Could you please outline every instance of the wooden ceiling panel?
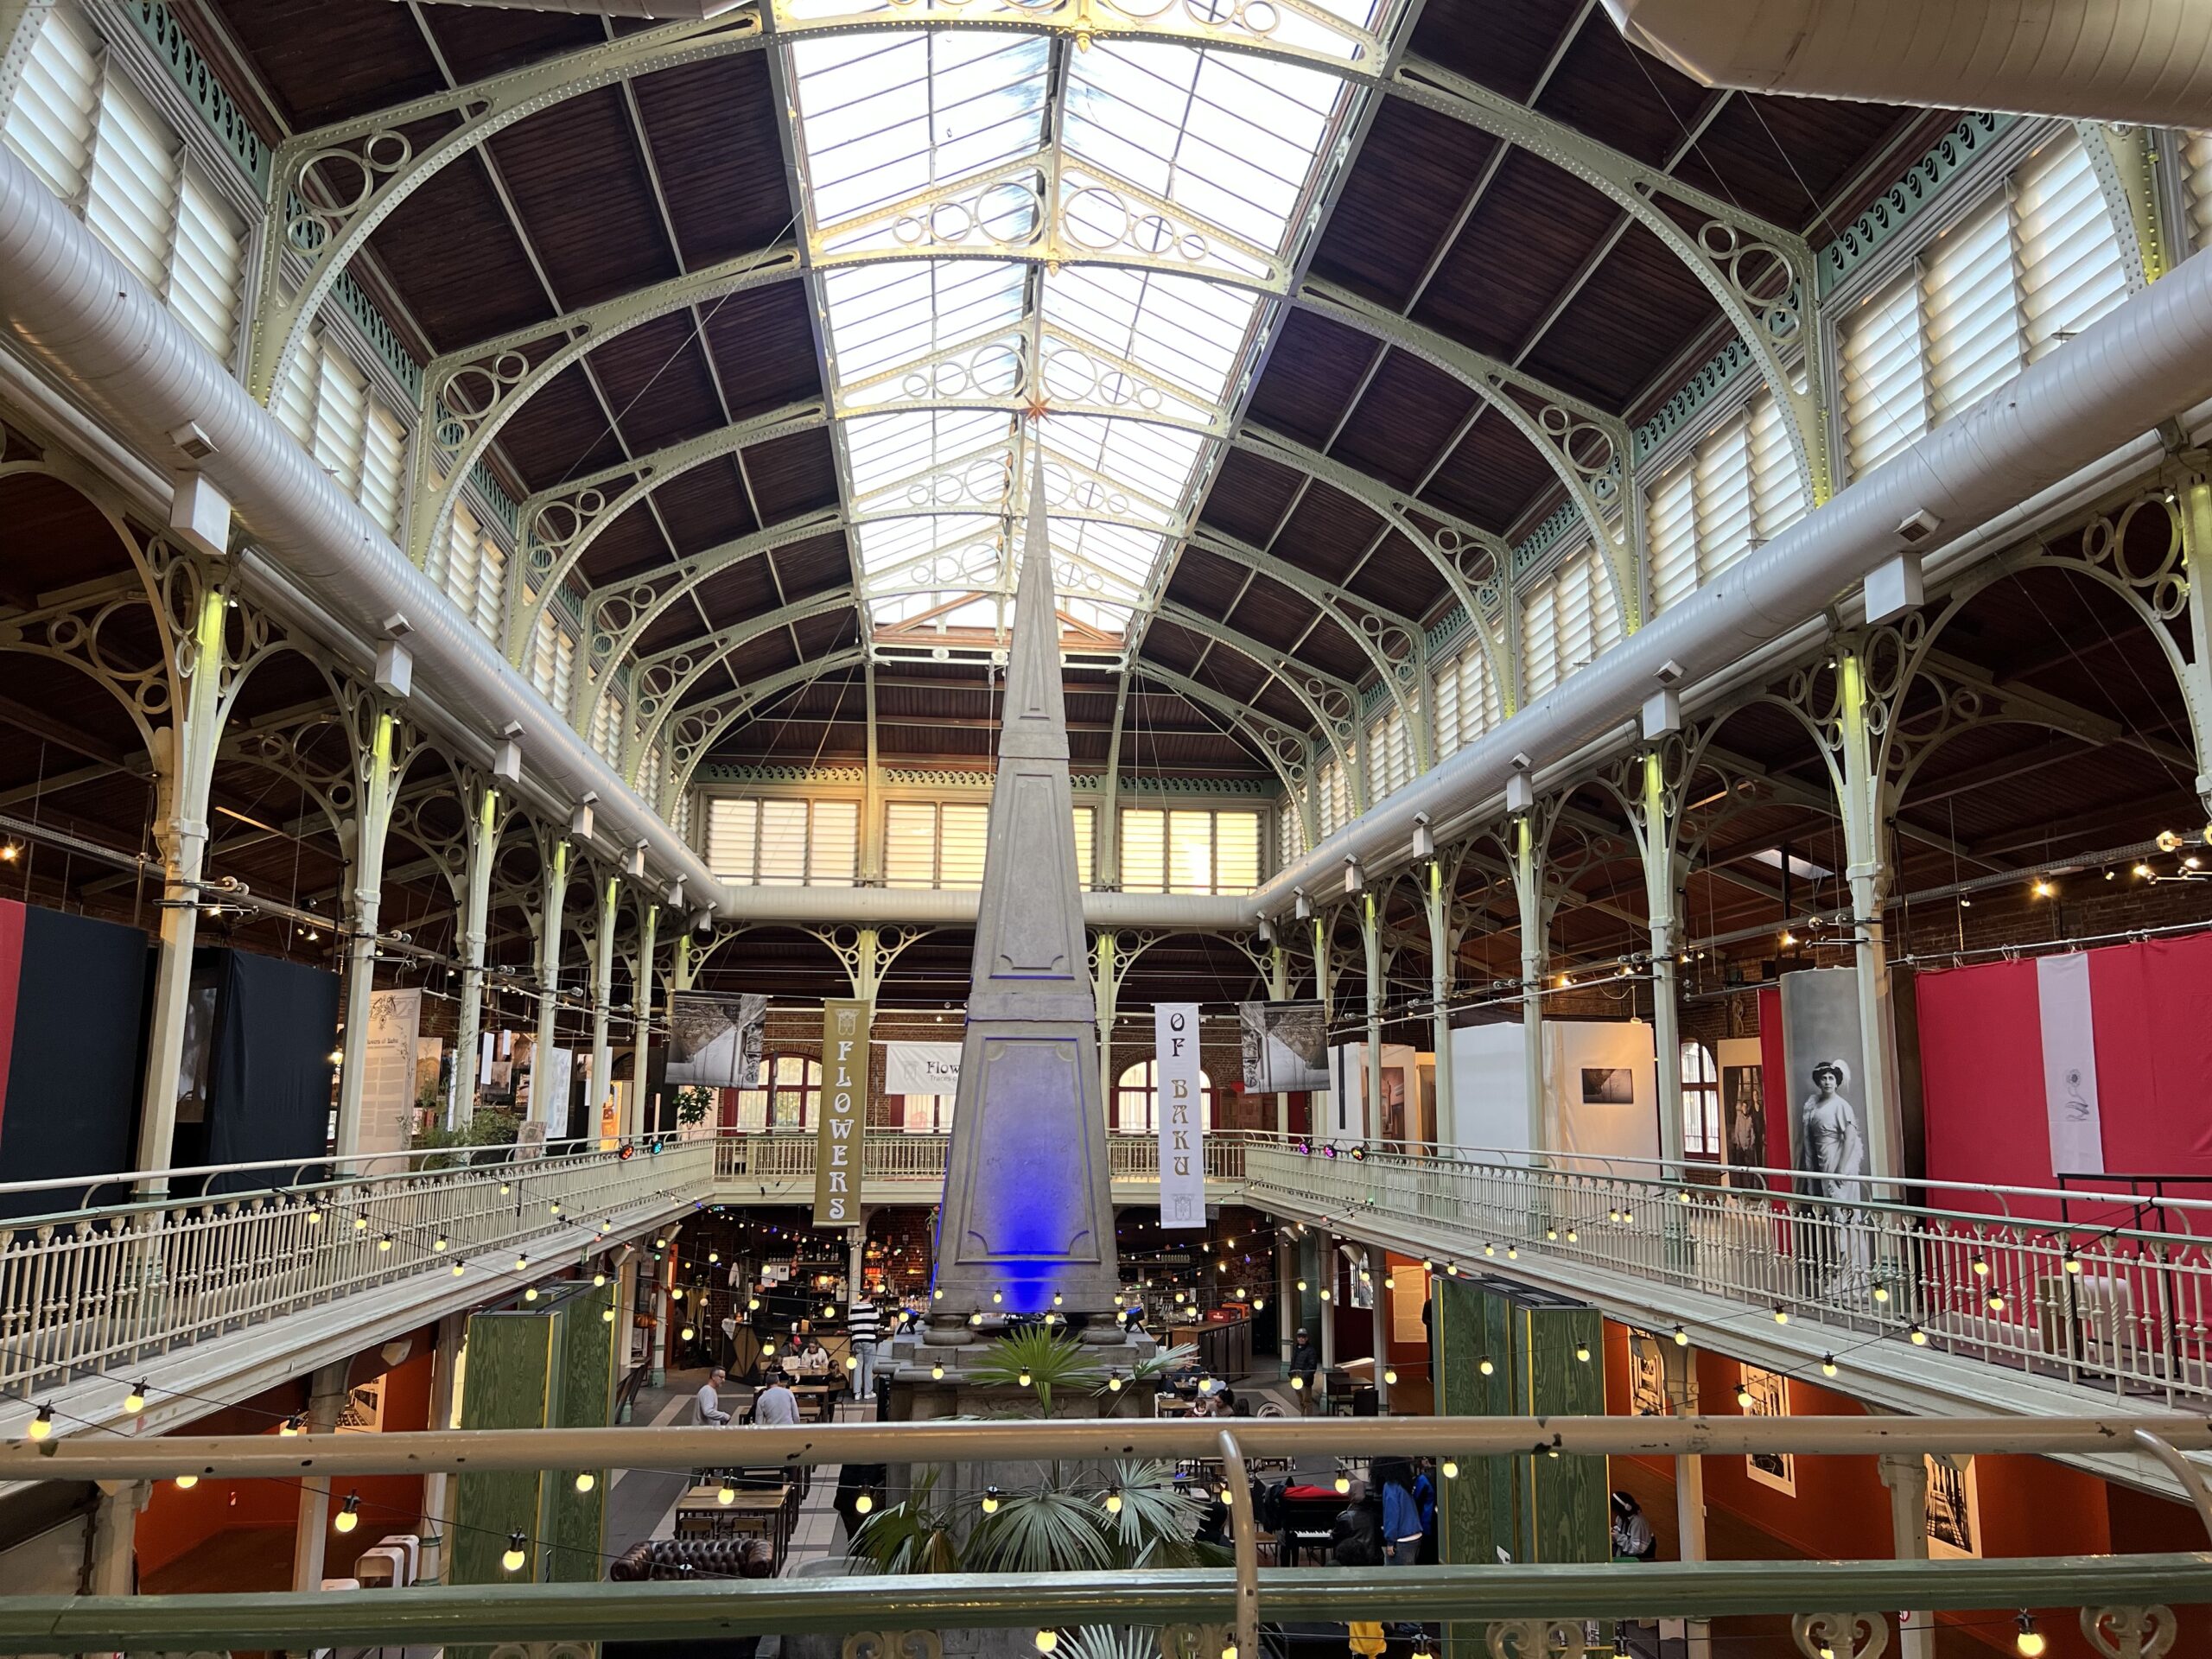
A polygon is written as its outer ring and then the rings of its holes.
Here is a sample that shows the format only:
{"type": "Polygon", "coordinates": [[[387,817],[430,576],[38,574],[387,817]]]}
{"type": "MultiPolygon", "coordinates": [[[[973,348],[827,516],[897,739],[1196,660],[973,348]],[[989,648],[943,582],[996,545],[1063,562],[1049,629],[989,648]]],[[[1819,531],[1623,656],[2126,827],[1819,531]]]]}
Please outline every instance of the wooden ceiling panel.
{"type": "Polygon", "coordinates": [[[1293,310],[1283,321],[1281,331],[1252,400],[1250,413],[1255,421],[1313,447],[1324,446],[1338,416],[1353,394],[1376,349],[1372,342],[1357,332],[1304,311],[1293,310]]]}
{"type": "Polygon", "coordinates": [[[625,453],[580,365],[572,365],[553,378],[536,396],[525,402],[501,431],[500,447],[519,472],[526,488],[534,492],[550,488],[563,480],[625,461],[625,453]]]}
{"type": "Polygon", "coordinates": [[[336,7],[326,0],[208,0],[241,47],[286,122],[299,131],[360,116],[445,90],[435,58],[405,7],[390,4],[336,7]]]}
{"type": "Polygon", "coordinates": [[[1710,324],[1718,309],[1695,274],[1639,224],[1630,227],[1592,277],[1529,357],[1524,365],[1532,374],[1561,389],[1613,410],[1625,409],[1658,373],[1710,324]]]}
{"type": "Polygon", "coordinates": [[[1200,521],[1255,546],[1266,546],[1296,494],[1303,474],[1243,449],[1228,449],[1205,504],[1200,521]]]}
{"type": "Polygon", "coordinates": [[[371,248],[436,351],[449,353],[555,315],[487,175],[474,156],[441,168],[429,178],[385,219],[371,238],[371,248]]]}
{"type": "Polygon", "coordinates": [[[699,552],[758,529],[735,462],[732,458],[720,458],[671,478],[653,493],[653,501],[679,548],[699,552]]]}
{"type": "Polygon", "coordinates": [[[1503,534],[1512,526],[1535,494],[1552,486],[1557,479],[1543,455],[1508,422],[1494,411],[1487,411],[1476,420],[1437,474],[1425,495],[1442,508],[1483,528],[1503,534]]]}
{"type": "Polygon", "coordinates": [[[854,561],[843,531],[835,531],[780,548],[770,556],[779,583],[788,598],[795,600],[830,588],[850,584],[854,561]]]}
{"type": "MultiPolygon", "coordinates": [[[[1294,591],[1261,577],[1249,584],[1234,608],[1227,613],[1224,622],[1275,653],[1287,654],[1313,626],[1317,609],[1312,602],[1294,591]]],[[[1216,649],[1244,649],[1224,642],[1217,645],[1216,649]]],[[[1273,659],[1263,657],[1256,660],[1264,667],[1273,659]]]]}
{"type": "Polygon", "coordinates": [[[665,315],[613,337],[588,356],[589,365],[619,416],[622,434],[633,452],[641,454],[722,426],[721,405],[703,346],[698,339],[692,313],[687,309],[665,315]]]}
{"type": "Polygon", "coordinates": [[[763,523],[774,524],[804,512],[836,508],[839,504],[839,492],[830,438],[825,429],[805,430],[747,449],[747,468],[763,523]]]}
{"type": "Polygon", "coordinates": [[[1414,315],[1414,318],[1470,346],[1510,362],[1567,284],[1599,245],[1618,213],[1605,197],[1526,151],[1516,151],[1502,165],[1414,315]]]}
{"type": "Polygon", "coordinates": [[[1611,26],[1586,0],[1432,0],[1424,8],[1412,39],[1413,52],[1518,101],[1526,101],[1559,44],[1580,21],[1585,28],[1611,29],[1611,26]]]}
{"type": "Polygon", "coordinates": [[[1355,161],[1311,265],[1312,271],[1400,309],[1412,298],[1427,264],[1450,229],[1466,194],[1496,148],[1497,141],[1473,127],[1400,99],[1385,99],[1355,161]]]}
{"type": "Polygon", "coordinates": [[[1166,591],[1167,601],[1204,614],[1225,614],[1250,574],[1246,567],[1208,553],[1200,544],[1187,545],[1177,563],[1166,591]]]}
{"type": "Polygon", "coordinates": [[[794,281],[736,293],[703,308],[704,330],[734,418],[741,420],[804,400],[821,398],[822,387],[804,285],[794,281]]]}
{"type": "Polygon", "coordinates": [[[802,659],[794,645],[789,630],[780,628],[749,640],[730,651],[724,658],[725,671],[740,683],[751,683],[796,666],[802,659]]]}
{"type": "Polygon", "coordinates": [[[419,11],[456,84],[464,84],[512,70],[549,58],[583,50],[607,39],[604,24],[598,18],[552,12],[431,4],[419,11]]]}
{"type": "Polygon", "coordinates": [[[1700,86],[1661,60],[1629,47],[1616,28],[1600,15],[1580,31],[1535,107],[1610,147],[1654,167],[1661,167],[1688,137],[1704,107],[1721,94],[1700,86]]]}
{"type": "Polygon", "coordinates": [[[633,87],[684,259],[693,268],[767,246],[791,230],[791,207],[780,146],[781,121],[770,83],[767,53],[754,51],[674,67],[637,80],[633,87]]]}
{"type": "Polygon", "coordinates": [[[1866,162],[1892,148],[1898,137],[1928,113],[1881,105],[1766,98],[1734,94],[1675,171],[1678,177],[1769,221],[1807,232],[1816,242],[1827,241],[1835,227],[1821,222],[1817,209],[1844,187],[1866,162]]]}
{"type": "MultiPolygon", "coordinates": [[[[1147,626],[1141,654],[1187,677],[1209,642],[1202,636],[1195,634],[1166,618],[1156,618],[1147,626]]],[[[1204,683],[1216,683],[1209,676],[1204,683]]]]}
{"type": "Polygon", "coordinates": [[[1409,493],[1421,482],[1477,401],[1478,395],[1458,378],[1403,350],[1389,353],[1335,448],[1336,456],[1350,466],[1409,493]]]}
{"type": "Polygon", "coordinates": [[[581,579],[587,587],[600,586],[649,570],[663,569],[671,561],[670,543],[655,516],[652,501],[641,501],[623,513],[594,538],[581,565],[581,579]]]}
{"type": "Polygon", "coordinates": [[[1449,590],[1430,558],[1401,533],[1392,531],[1370,553],[1357,575],[1344,585],[1351,592],[1373,603],[1417,620],[1424,620],[1449,597],[1449,590]]]}
{"type": "Polygon", "coordinates": [[[487,145],[555,293],[565,309],[594,304],[680,274],[652,199],[650,181],[620,89],[608,87],[569,98],[492,137],[487,145]]]}
{"type": "Polygon", "coordinates": [[[780,602],[770,568],[765,558],[751,558],[709,575],[695,588],[698,608],[704,613],[710,629],[725,629],[776,609],[780,602]]]}
{"type": "Polygon", "coordinates": [[[1306,491],[1277,539],[1273,550],[1277,556],[1323,580],[1341,584],[1382,528],[1382,520],[1363,503],[1319,483],[1306,491]]]}

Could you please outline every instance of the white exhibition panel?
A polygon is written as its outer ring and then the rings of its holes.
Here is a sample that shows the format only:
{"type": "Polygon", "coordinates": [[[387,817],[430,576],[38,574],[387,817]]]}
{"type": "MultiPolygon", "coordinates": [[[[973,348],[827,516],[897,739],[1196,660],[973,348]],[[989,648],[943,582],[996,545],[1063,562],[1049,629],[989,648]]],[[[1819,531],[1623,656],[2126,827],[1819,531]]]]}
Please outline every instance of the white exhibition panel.
{"type": "MultiPolygon", "coordinates": [[[[1546,1020],[1542,1026],[1545,1075],[1543,1144],[1548,1149],[1592,1157],[1657,1159],[1659,1153],[1656,1059],[1652,1027],[1643,1021],[1546,1020]]],[[[1452,1033],[1455,1118],[1460,1146],[1471,1148],[1520,1148],[1529,1141],[1523,1030],[1518,1020],[1455,1028],[1452,1033]]]]}

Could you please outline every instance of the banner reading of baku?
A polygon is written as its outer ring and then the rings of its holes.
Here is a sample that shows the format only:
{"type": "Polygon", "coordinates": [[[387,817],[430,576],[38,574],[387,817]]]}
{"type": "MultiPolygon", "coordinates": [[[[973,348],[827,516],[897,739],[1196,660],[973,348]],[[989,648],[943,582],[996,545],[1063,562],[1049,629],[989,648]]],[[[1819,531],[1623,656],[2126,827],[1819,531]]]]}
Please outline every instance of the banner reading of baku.
{"type": "Polygon", "coordinates": [[[860,1194],[862,1142],[870,1059],[869,1039],[872,1004],[863,1000],[830,1000],[824,1004],[822,1054],[823,1081],[817,1123],[817,1171],[813,1224],[823,1227],[855,1227],[861,1224],[860,1194]]]}
{"type": "Polygon", "coordinates": [[[1204,1179],[1203,1118],[1199,1058],[1199,1010],[1196,1003],[1155,1004],[1156,1066],[1161,1226],[1166,1230],[1203,1230],[1206,1223],[1204,1179]]]}

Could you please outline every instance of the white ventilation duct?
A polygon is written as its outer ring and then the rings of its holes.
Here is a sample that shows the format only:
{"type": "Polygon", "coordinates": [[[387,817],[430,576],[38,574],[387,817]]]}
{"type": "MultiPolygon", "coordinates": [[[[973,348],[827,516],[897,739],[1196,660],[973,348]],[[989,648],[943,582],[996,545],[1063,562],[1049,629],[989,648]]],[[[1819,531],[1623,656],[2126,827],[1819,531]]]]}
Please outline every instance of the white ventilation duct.
{"type": "Polygon", "coordinates": [[[2212,124],[2212,6],[2201,0],[1605,0],[1607,9],[1627,41],[1664,60],[1703,85],[1753,92],[1935,107],[2010,111],[2156,125],[2212,124]]]}
{"type": "Polygon", "coordinates": [[[1524,771],[1533,777],[1607,735],[1630,732],[1645,700],[1670,683],[1682,694],[1724,675],[1761,648],[1810,623],[1908,545],[1900,530],[1926,512],[1938,528],[1911,543],[1927,556],[2003,518],[2040,493],[2133,445],[2141,467],[2147,432],[2212,398],[2212,256],[2191,258],[1963,415],[1934,431],[1481,737],[1389,797],[1266,883],[1255,901],[1269,916],[1288,912],[1300,887],[1312,894],[1333,891],[1348,858],[1370,872],[1406,861],[1417,823],[1440,840],[1474,814],[1501,810],[1509,779],[1524,771]]]}
{"type": "Polygon", "coordinates": [[[213,451],[193,464],[231,500],[240,521],[311,598],[338,617],[406,620],[416,683],[457,715],[474,715],[488,745],[516,721],[531,772],[573,804],[594,793],[598,839],[607,846],[647,845],[650,858],[670,877],[681,877],[696,901],[726,906],[728,894],[700,859],[458,612],[297,442],[10,151],[0,147],[0,321],[122,439],[158,465],[181,468],[186,460],[168,435],[191,422],[213,442],[213,451]]]}

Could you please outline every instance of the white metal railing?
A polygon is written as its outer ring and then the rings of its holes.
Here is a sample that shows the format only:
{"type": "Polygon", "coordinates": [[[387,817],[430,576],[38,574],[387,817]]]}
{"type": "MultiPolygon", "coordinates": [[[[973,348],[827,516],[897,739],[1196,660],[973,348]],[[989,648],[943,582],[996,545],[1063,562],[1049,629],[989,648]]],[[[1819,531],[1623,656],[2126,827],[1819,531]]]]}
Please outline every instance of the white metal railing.
{"type": "MultiPolygon", "coordinates": [[[[626,1155],[597,1150],[528,1158],[512,1147],[385,1159],[404,1167],[203,1197],[158,1198],[0,1224],[0,1389],[18,1390],[130,1369],[153,1356],[417,1275],[451,1275],[455,1263],[490,1250],[524,1249],[531,1240],[663,1203],[670,1208],[705,1193],[712,1166],[708,1147],[693,1143],[626,1155]],[[459,1156],[499,1159],[439,1169],[424,1165],[459,1156]]],[[[148,1176],[126,1174],[71,1185],[147,1185],[148,1176]]],[[[0,1198],[54,1186],[0,1187],[0,1198]]],[[[268,1170],[267,1164],[232,1166],[226,1173],[268,1170]]]]}
{"type": "MultiPolygon", "coordinates": [[[[1689,1290],[1879,1338],[1921,1338],[1932,1347],[2133,1397],[2197,1402],[2212,1397],[2212,1251],[2194,1234],[1887,1202],[1715,1185],[1622,1166],[1631,1160],[1491,1161],[1306,1146],[1303,1142],[1249,1138],[1244,1149],[1248,1198],[1296,1211],[1319,1210],[1356,1228],[1362,1213],[1446,1243],[1448,1263],[1471,1273],[1535,1255],[1689,1290]]],[[[1915,1183],[1964,1196],[2123,1206],[2129,1197],[1915,1183]]]]}
{"type": "MultiPolygon", "coordinates": [[[[749,1183],[782,1197],[814,1180],[817,1138],[812,1131],[721,1135],[715,1141],[715,1173],[718,1181],[749,1183]]],[[[863,1186],[912,1184],[919,1188],[942,1188],[949,1151],[950,1134],[868,1129],[862,1136],[861,1177],[863,1186]]],[[[1158,1179],[1158,1138],[1148,1135],[1114,1133],[1108,1135],[1109,1170],[1114,1182],[1141,1182],[1158,1179]]],[[[1205,1143],[1205,1179],[1216,1182],[1239,1182],[1244,1179],[1244,1140],[1240,1135],[1209,1135],[1205,1143]]]]}

